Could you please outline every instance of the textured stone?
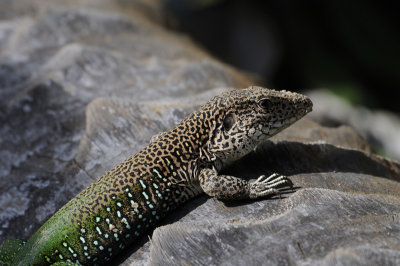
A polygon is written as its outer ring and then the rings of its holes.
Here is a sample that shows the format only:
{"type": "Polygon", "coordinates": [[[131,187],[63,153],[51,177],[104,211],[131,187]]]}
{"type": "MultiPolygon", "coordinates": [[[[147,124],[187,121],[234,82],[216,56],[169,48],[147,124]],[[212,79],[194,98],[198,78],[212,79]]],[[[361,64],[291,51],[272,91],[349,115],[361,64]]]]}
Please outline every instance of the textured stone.
{"type": "Polygon", "coordinates": [[[151,136],[163,131],[170,129],[193,111],[197,107],[212,97],[222,92],[224,89],[215,89],[203,93],[183,98],[177,98],[169,100],[147,101],[137,102],[133,100],[129,100],[118,98],[111,99],[99,98],[90,103],[87,108],[86,117],[86,132],[81,140],[75,161],[85,169],[85,172],[92,176],[100,176],[106,171],[117,164],[122,160],[131,156],[149,144],[151,136]]]}
{"type": "MultiPolygon", "coordinates": [[[[245,76],[213,59],[183,36],[167,31],[141,13],[148,13],[151,9],[141,2],[87,1],[43,1],[37,2],[17,0],[1,2],[0,28],[0,158],[0,242],[11,237],[27,238],[53,213],[86,186],[101,176],[105,171],[134,153],[148,141],[152,134],[162,129],[161,117],[149,125],[139,112],[141,107],[134,104],[142,100],[152,100],[156,106],[159,99],[195,94],[219,86],[243,87],[248,84],[245,76]],[[104,117],[108,100],[119,116],[104,117]],[[89,134],[94,141],[84,142],[89,134]],[[124,131],[121,136],[118,129],[123,127],[124,131]],[[9,12],[2,12],[6,7],[9,12]],[[126,99],[132,100],[122,104],[126,99]]],[[[169,113],[164,115],[165,122],[170,124],[169,113]]],[[[190,111],[186,106],[185,115],[190,111]]]]}
{"type": "MultiPolygon", "coordinates": [[[[301,265],[330,264],[375,265],[395,265],[399,263],[398,255],[400,244],[399,208],[400,194],[400,166],[394,162],[360,150],[337,147],[326,143],[330,137],[328,132],[323,143],[279,141],[266,142],[226,171],[229,173],[249,178],[255,178],[264,173],[274,171],[290,176],[295,186],[295,192],[288,190],[282,195],[283,199],[276,198],[244,203],[220,202],[211,198],[197,207],[193,202],[189,213],[173,224],[157,228],[153,233],[150,260],[150,265],[163,265],[166,261],[170,264],[227,265],[296,264],[301,265]],[[365,256],[357,255],[359,249],[365,256]]],[[[304,118],[292,128],[287,130],[288,135],[297,132],[294,127],[308,123],[304,118]]],[[[329,131],[329,129],[314,126],[312,131],[329,131]]]]}
{"type": "MultiPolygon", "coordinates": [[[[166,30],[158,24],[162,19],[159,7],[151,1],[119,1],[97,0],[75,1],[40,1],[15,0],[0,2],[0,206],[0,243],[7,238],[27,238],[52,214],[82,189],[101,176],[104,172],[138,151],[147,144],[153,134],[169,129],[197,107],[222,90],[215,87],[246,87],[249,83],[246,76],[212,58],[185,37],[166,30]]],[[[265,143],[225,171],[244,178],[255,178],[262,174],[276,172],[288,175],[295,185],[294,191],[286,190],[282,196],[255,201],[237,202],[223,202],[203,196],[193,199],[162,222],[150,241],[144,238],[118,257],[114,264],[130,265],[201,264],[298,264],[302,265],[329,264],[399,264],[399,215],[400,167],[398,163],[374,154],[368,144],[349,126],[325,127],[305,118],[265,143]]]]}
{"type": "Polygon", "coordinates": [[[348,125],[356,129],[359,134],[371,144],[375,150],[382,154],[399,161],[400,159],[400,138],[398,137],[400,130],[400,117],[394,113],[382,110],[370,110],[362,106],[354,106],[335,95],[325,90],[308,91],[308,94],[315,103],[314,108],[315,111],[310,116],[314,120],[324,125],[335,127],[342,125],[348,125]]]}
{"type": "Polygon", "coordinates": [[[184,223],[177,223],[156,229],[153,235],[150,261],[150,265],[180,265],[184,264],[205,265],[275,265],[280,264],[313,265],[317,263],[328,264],[341,263],[346,264],[350,262],[360,265],[370,265],[373,260],[380,265],[394,265],[399,263],[398,251],[400,235],[399,215],[392,215],[399,212],[399,197],[384,197],[380,195],[345,193],[330,189],[308,188],[299,191],[284,200],[273,200],[256,203],[258,208],[249,208],[241,206],[224,210],[229,213],[230,219],[210,216],[206,221],[202,220],[184,223]],[[354,250],[363,250],[372,261],[366,261],[365,256],[353,256],[354,250]],[[392,256],[383,256],[386,252],[392,256]],[[246,209],[246,217],[242,210],[246,209]],[[378,250],[384,251],[383,255],[378,250]]]}

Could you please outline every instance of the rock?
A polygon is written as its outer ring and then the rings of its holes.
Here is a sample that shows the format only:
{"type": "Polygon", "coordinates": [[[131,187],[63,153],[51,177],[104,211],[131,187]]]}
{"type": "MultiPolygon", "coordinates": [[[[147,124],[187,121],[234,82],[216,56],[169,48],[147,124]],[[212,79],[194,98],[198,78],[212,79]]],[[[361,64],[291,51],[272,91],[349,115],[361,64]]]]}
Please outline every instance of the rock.
{"type": "MultiPolygon", "coordinates": [[[[400,164],[363,150],[363,143],[358,147],[340,147],[329,144],[344,135],[349,135],[348,131],[325,128],[303,119],[285,131],[286,140],[282,141],[278,136],[259,146],[256,150],[227,169],[227,173],[254,179],[264,173],[278,172],[290,176],[295,186],[295,192],[286,191],[283,197],[243,203],[222,202],[204,197],[206,201],[198,206],[193,202],[190,212],[172,224],[157,228],[153,234],[150,253],[150,265],[163,265],[167,260],[168,264],[225,265],[297,264],[302,265],[349,263],[359,265],[373,265],[372,260],[381,265],[392,265],[398,263],[400,228],[399,224],[400,200],[400,164]],[[317,139],[313,140],[298,128],[303,128],[306,123],[309,132],[320,132],[317,139]],[[359,249],[367,256],[358,256],[353,253],[359,249]]],[[[353,137],[357,136],[353,131],[353,137]]]]}
{"type": "Polygon", "coordinates": [[[399,245],[399,215],[392,216],[399,211],[399,197],[386,198],[379,195],[345,193],[330,189],[312,188],[305,188],[282,200],[258,202],[254,207],[244,206],[224,208],[219,202],[218,214],[209,216],[206,221],[202,220],[187,222],[181,222],[158,228],[154,231],[150,256],[150,265],[180,265],[184,264],[205,265],[276,265],[281,264],[310,265],[321,264],[335,265],[339,264],[350,265],[397,265],[399,250],[393,247],[399,245]],[[363,256],[358,255],[356,251],[362,251],[363,256]]]}
{"type": "MultiPolygon", "coordinates": [[[[27,238],[53,213],[86,186],[99,178],[104,172],[138,151],[148,143],[152,135],[169,129],[197,107],[227,87],[245,87],[250,84],[247,76],[215,60],[183,36],[167,31],[159,24],[163,18],[148,18],[149,14],[161,14],[158,8],[139,1],[79,1],[79,7],[75,2],[46,0],[39,2],[13,0],[8,12],[0,12],[0,137],[0,243],[9,238],[27,238]]],[[[398,264],[400,165],[396,162],[374,154],[368,144],[350,126],[324,127],[306,118],[259,146],[253,152],[230,167],[224,172],[251,179],[266,173],[278,172],[289,176],[295,185],[294,190],[285,190],[281,196],[256,201],[234,202],[222,202],[203,195],[187,203],[162,222],[149,241],[144,238],[116,259],[115,264],[127,265],[192,264],[361,264],[398,264]]]]}
{"type": "Polygon", "coordinates": [[[193,111],[197,107],[204,103],[212,97],[222,92],[222,88],[207,91],[203,93],[181,98],[176,98],[169,100],[146,101],[136,102],[135,100],[98,98],[90,103],[87,108],[86,117],[87,124],[85,133],[80,143],[75,160],[90,176],[99,177],[105,172],[125,159],[136,153],[149,144],[151,136],[170,129],[193,111]]]}
{"type": "Polygon", "coordinates": [[[22,0],[15,0],[7,7],[9,12],[0,12],[0,146],[0,235],[0,240],[16,237],[26,239],[58,209],[85,187],[101,176],[105,171],[134,153],[149,140],[152,134],[163,129],[157,120],[147,126],[148,131],[140,131],[148,118],[133,114],[138,107],[114,110],[123,114],[111,123],[90,111],[105,113],[100,105],[110,100],[115,108],[126,99],[133,99],[124,107],[142,100],[153,100],[155,105],[162,99],[195,94],[216,87],[246,87],[247,77],[213,59],[183,36],[167,31],[138,11],[147,8],[141,3],[116,3],[112,1],[82,1],[78,4],[67,1],[43,1],[39,3],[22,0]],[[114,124],[136,133],[118,140],[118,131],[113,136],[109,131],[114,124]],[[93,150],[105,137],[107,146],[102,152],[104,156],[89,154],[99,152],[93,150]],[[86,136],[90,132],[96,139],[89,143],[85,143],[86,136]],[[126,122],[138,125],[134,132],[126,122]],[[104,163],[103,158],[111,164],[104,163]]]}
{"type": "Polygon", "coordinates": [[[368,141],[372,146],[376,150],[380,153],[396,160],[400,161],[400,140],[398,137],[400,130],[400,119],[398,115],[384,110],[371,110],[361,106],[354,106],[344,101],[344,100],[325,90],[315,90],[307,93],[315,103],[314,108],[315,111],[309,116],[314,120],[324,125],[334,127],[340,125],[349,125],[357,130],[362,137],[368,141]]]}

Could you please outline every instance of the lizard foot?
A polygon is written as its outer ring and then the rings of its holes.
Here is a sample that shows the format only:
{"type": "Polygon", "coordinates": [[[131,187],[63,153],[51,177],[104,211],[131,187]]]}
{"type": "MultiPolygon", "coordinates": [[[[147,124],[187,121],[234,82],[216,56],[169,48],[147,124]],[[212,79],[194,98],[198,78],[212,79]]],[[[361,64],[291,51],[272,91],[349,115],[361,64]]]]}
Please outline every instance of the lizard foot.
{"type": "Polygon", "coordinates": [[[287,186],[293,187],[293,184],[290,179],[289,179],[285,176],[275,173],[269,176],[262,175],[256,180],[250,183],[250,198],[257,198],[276,194],[280,195],[280,191],[276,188],[287,186]]]}

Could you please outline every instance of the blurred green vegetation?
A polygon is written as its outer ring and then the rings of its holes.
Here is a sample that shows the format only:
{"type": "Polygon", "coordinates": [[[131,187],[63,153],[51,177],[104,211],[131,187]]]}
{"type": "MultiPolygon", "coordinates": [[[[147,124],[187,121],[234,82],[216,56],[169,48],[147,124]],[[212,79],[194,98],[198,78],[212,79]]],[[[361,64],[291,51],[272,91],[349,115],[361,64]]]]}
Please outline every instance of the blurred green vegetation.
{"type": "Polygon", "coordinates": [[[237,67],[257,74],[264,79],[265,85],[272,88],[296,90],[318,88],[328,88],[353,103],[400,112],[400,106],[396,97],[400,82],[400,21],[395,2],[366,0],[338,1],[283,1],[261,0],[250,1],[242,0],[165,0],[165,8],[175,19],[174,28],[185,32],[219,58],[237,67]]]}

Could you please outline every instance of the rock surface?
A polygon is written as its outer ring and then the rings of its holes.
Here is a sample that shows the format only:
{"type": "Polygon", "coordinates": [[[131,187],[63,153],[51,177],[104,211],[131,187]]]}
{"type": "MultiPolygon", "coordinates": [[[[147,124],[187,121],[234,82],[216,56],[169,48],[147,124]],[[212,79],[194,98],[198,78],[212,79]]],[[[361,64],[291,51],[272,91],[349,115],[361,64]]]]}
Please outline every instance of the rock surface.
{"type": "Polygon", "coordinates": [[[0,158],[0,242],[9,237],[27,238],[53,213],[86,186],[102,175],[104,171],[139,150],[154,133],[164,129],[159,122],[147,125],[135,108],[122,103],[124,99],[132,99],[131,104],[143,100],[153,100],[156,106],[159,99],[193,94],[221,86],[245,87],[248,83],[246,77],[210,57],[183,36],[165,30],[145,17],[140,11],[147,11],[140,2],[88,1],[43,1],[37,2],[17,0],[1,2],[1,9],[10,11],[0,13],[0,158]],[[109,110],[124,113],[110,124],[103,124],[107,117],[100,117],[109,110]],[[121,126],[128,130],[134,135],[122,137],[117,131],[121,126]],[[113,107],[119,106],[119,110],[112,110],[102,103],[115,99],[113,107]],[[86,141],[86,136],[91,134],[94,139],[86,141]],[[103,157],[99,154],[82,154],[86,152],[103,153],[103,157]]]}
{"type": "MultiPolygon", "coordinates": [[[[198,106],[222,90],[215,87],[245,87],[251,84],[246,76],[217,61],[198,48],[183,36],[167,31],[158,24],[162,15],[154,2],[138,1],[46,1],[36,2],[20,0],[0,2],[0,149],[0,243],[7,238],[27,238],[52,214],[82,189],[101,176],[104,172],[145,146],[153,134],[169,129],[198,106]]],[[[251,202],[223,202],[203,196],[190,201],[164,221],[154,232],[151,242],[145,239],[120,256],[115,264],[129,265],[202,264],[212,265],[275,264],[379,264],[386,265],[399,264],[400,242],[399,214],[400,210],[400,167],[398,163],[373,154],[368,144],[350,127],[324,127],[306,118],[260,146],[253,152],[225,171],[246,178],[255,178],[262,174],[276,172],[290,176],[296,189],[286,191],[282,196],[251,202]]]]}
{"type": "Polygon", "coordinates": [[[371,154],[361,139],[347,143],[340,139],[346,139],[349,135],[356,140],[357,136],[350,128],[343,127],[338,129],[323,128],[305,118],[270,141],[261,145],[253,152],[232,166],[227,172],[243,177],[254,178],[266,172],[277,172],[290,176],[296,187],[294,192],[286,191],[282,200],[278,197],[254,202],[238,203],[222,202],[212,199],[207,199],[173,224],[157,228],[153,234],[150,255],[150,265],[162,265],[166,261],[170,264],[219,265],[266,265],[287,264],[310,265],[320,264],[337,265],[395,265],[399,263],[400,226],[399,222],[400,202],[400,165],[390,160],[371,154]]]}
{"type": "Polygon", "coordinates": [[[309,116],[314,120],[324,125],[334,127],[340,125],[349,125],[357,130],[363,138],[367,140],[378,152],[396,160],[400,161],[400,140],[399,136],[400,128],[400,118],[399,116],[384,110],[371,110],[361,106],[354,106],[326,90],[307,91],[307,95],[315,102],[314,107],[314,112],[309,116]]]}

